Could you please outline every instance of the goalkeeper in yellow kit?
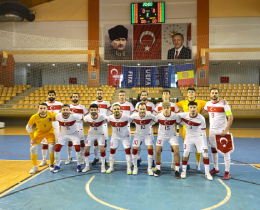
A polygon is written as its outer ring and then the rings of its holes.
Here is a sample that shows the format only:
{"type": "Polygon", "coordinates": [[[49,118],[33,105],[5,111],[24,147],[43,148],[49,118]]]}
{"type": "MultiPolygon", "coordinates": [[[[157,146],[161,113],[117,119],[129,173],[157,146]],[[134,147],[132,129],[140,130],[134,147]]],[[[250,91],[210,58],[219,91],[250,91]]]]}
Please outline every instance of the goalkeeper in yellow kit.
{"type": "MultiPolygon", "coordinates": [[[[204,107],[207,102],[208,101],[200,100],[196,100],[195,97],[195,89],[193,88],[188,88],[187,91],[188,96],[188,100],[183,100],[175,104],[179,107],[181,107],[183,108],[183,112],[188,112],[188,106],[189,102],[193,101],[197,103],[197,112],[200,113],[201,113],[201,111],[204,107]]],[[[197,171],[201,171],[200,169],[201,153],[197,153],[197,150],[195,146],[195,154],[197,162],[196,165],[197,171]]],[[[183,142],[184,142],[186,130],[184,125],[183,127],[183,142]]],[[[190,167],[188,163],[187,165],[187,169],[191,168],[190,167]]],[[[189,159],[189,156],[188,157],[189,159]]]]}
{"type": "Polygon", "coordinates": [[[30,174],[34,174],[38,172],[37,159],[37,155],[38,147],[43,139],[46,138],[49,145],[50,155],[50,170],[52,170],[54,166],[54,159],[55,139],[54,128],[52,127],[52,123],[55,119],[56,113],[48,112],[47,109],[48,105],[45,103],[40,103],[38,107],[38,113],[34,114],[30,119],[26,127],[26,129],[28,132],[31,138],[30,145],[31,158],[33,166],[33,167],[29,172],[30,174]],[[36,125],[35,132],[33,132],[32,127],[35,123],[36,125]]]}

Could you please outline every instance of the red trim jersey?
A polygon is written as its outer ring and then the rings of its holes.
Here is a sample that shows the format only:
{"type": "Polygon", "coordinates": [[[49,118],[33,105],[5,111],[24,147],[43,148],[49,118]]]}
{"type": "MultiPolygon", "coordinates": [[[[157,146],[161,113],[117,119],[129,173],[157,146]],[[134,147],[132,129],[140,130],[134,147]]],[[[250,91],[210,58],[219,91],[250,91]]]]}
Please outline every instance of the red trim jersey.
{"type": "Polygon", "coordinates": [[[106,122],[107,117],[106,116],[101,114],[97,114],[97,118],[92,118],[91,113],[90,115],[86,115],[84,118],[84,122],[87,122],[90,126],[88,133],[88,135],[104,135],[103,126],[106,122]]]}
{"type": "Polygon", "coordinates": [[[130,136],[129,129],[127,125],[131,122],[132,122],[132,120],[129,116],[120,114],[122,115],[118,118],[115,118],[114,114],[107,117],[107,122],[109,122],[112,128],[112,137],[115,138],[124,138],[128,136],[130,136]]]}
{"type": "MultiPolygon", "coordinates": [[[[174,103],[170,102],[171,106],[171,111],[175,113],[179,113],[180,111],[179,107],[174,103]]],[[[162,111],[162,103],[161,101],[158,105],[157,107],[156,105],[154,112],[157,113],[161,111],[162,111]]]]}
{"type": "Polygon", "coordinates": [[[151,133],[150,131],[151,125],[155,124],[155,120],[154,122],[155,116],[151,114],[147,114],[143,117],[140,116],[139,113],[136,113],[130,116],[130,117],[135,124],[136,124],[136,128],[135,135],[142,136],[146,136],[150,134],[151,133]]]}
{"type": "Polygon", "coordinates": [[[108,116],[110,113],[110,108],[111,106],[109,102],[103,100],[101,101],[96,101],[98,100],[94,101],[90,104],[97,104],[98,106],[98,113],[102,115],[108,116]]]}
{"type": "Polygon", "coordinates": [[[71,134],[77,131],[76,123],[79,122],[81,122],[83,119],[83,117],[77,114],[71,114],[66,118],[65,119],[62,115],[62,113],[58,113],[55,118],[59,123],[60,127],[61,125],[61,129],[60,133],[63,134],[71,134]]]}
{"type": "Polygon", "coordinates": [[[120,102],[115,102],[111,107],[110,111],[113,112],[113,105],[118,104],[119,104],[121,108],[121,112],[124,116],[125,115],[129,116],[133,114],[135,110],[133,105],[132,104],[132,103],[126,101],[122,103],[120,102]]]}
{"type": "Polygon", "coordinates": [[[52,102],[47,101],[45,102],[48,106],[48,108],[47,108],[49,112],[58,113],[60,112],[61,106],[64,104],[61,102],[56,101],[52,102]]]}
{"type": "Polygon", "coordinates": [[[187,139],[191,139],[195,138],[200,137],[205,133],[206,127],[205,119],[202,115],[197,113],[195,117],[191,117],[188,111],[184,113],[179,113],[178,116],[179,116],[181,120],[180,124],[185,125],[186,127],[186,135],[185,140],[187,139]]]}
{"type": "Polygon", "coordinates": [[[225,103],[221,100],[213,104],[213,102],[212,101],[208,101],[205,106],[204,109],[204,110],[209,112],[210,125],[210,129],[225,129],[225,128],[227,125],[227,120],[226,115],[228,115],[231,110],[228,104],[226,105],[223,104],[225,103]]]}
{"type": "Polygon", "coordinates": [[[70,104],[70,111],[76,114],[78,114],[82,116],[84,116],[88,114],[89,112],[85,106],[78,103],[77,105],[70,104]]]}
{"type": "MultiPolygon", "coordinates": [[[[154,110],[155,110],[155,106],[152,102],[148,101],[146,103],[147,109],[146,113],[153,114],[154,110]]],[[[138,105],[142,102],[139,102],[136,104],[135,111],[138,112],[138,105]]]]}
{"type": "Polygon", "coordinates": [[[171,138],[172,136],[176,135],[175,128],[174,130],[174,125],[176,122],[179,123],[181,122],[180,117],[176,114],[172,112],[171,111],[170,116],[165,116],[162,111],[161,113],[160,113],[156,116],[154,121],[159,123],[158,136],[163,137],[171,138]]]}

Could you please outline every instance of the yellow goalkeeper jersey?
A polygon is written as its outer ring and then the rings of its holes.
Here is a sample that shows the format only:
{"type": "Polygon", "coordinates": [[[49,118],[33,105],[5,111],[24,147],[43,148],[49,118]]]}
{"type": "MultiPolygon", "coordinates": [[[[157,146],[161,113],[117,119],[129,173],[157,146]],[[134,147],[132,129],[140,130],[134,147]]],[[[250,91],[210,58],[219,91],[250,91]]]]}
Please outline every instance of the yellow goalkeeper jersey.
{"type": "MultiPolygon", "coordinates": [[[[183,100],[175,104],[179,107],[182,107],[184,112],[188,112],[188,105],[190,101],[188,100],[183,100]]],[[[197,109],[198,107],[197,112],[198,113],[202,112],[201,111],[204,107],[207,102],[203,100],[195,100],[193,101],[197,103],[197,109]]]]}

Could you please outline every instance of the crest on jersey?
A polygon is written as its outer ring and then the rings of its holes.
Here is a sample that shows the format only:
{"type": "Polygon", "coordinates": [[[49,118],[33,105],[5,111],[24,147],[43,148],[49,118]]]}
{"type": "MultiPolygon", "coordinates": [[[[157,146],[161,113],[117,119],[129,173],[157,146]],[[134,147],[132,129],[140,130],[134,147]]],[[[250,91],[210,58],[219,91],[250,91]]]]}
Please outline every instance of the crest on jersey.
{"type": "Polygon", "coordinates": [[[232,134],[228,134],[224,136],[220,135],[215,135],[215,138],[218,152],[222,154],[223,155],[232,153],[234,151],[234,147],[233,138],[232,134]]]}
{"type": "Polygon", "coordinates": [[[51,122],[52,120],[52,118],[48,118],[48,122],[51,122]]]}

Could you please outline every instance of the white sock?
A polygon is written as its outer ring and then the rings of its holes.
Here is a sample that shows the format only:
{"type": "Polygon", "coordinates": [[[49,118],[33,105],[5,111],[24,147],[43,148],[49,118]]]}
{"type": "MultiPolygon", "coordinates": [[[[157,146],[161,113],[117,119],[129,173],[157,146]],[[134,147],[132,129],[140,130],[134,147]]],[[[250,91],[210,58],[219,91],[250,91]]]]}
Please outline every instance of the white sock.
{"type": "Polygon", "coordinates": [[[101,162],[102,166],[105,166],[105,157],[101,157],[101,162]]]}
{"type": "Polygon", "coordinates": [[[153,159],[153,155],[148,155],[148,167],[149,169],[152,168],[153,159]]]}
{"type": "Polygon", "coordinates": [[[208,174],[209,172],[209,164],[204,164],[205,170],[205,174],[208,174]]]}
{"type": "Polygon", "coordinates": [[[199,168],[200,166],[200,162],[196,162],[196,164],[199,168]]]}
{"type": "Polygon", "coordinates": [[[175,163],[175,157],[174,152],[171,152],[172,158],[172,163],[175,163]]]}
{"type": "Polygon", "coordinates": [[[55,155],[55,165],[59,167],[60,167],[60,152],[56,152],[54,153],[55,155]]]}
{"type": "Polygon", "coordinates": [[[85,156],[85,162],[86,166],[89,166],[89,156],[85,156]]]}
{"type": "Polygon", "coordinates": [[[94,156],[97,160],[99,158],[98,155],[98,146],[94,146],[94,156]]]}
{"type": "Polygon", "coordinates": [[[156,165],[157,170],[161,170],[161,169],[160,165],[156,165]]]}
{"type": "Polygon", "coordinates": [[[127,167],[128,168],[132,167],[131,166],[131,155],[129,153],[127,156],[126,154],[127,167]]]}
{"type": "Polygon", "coordinates": [[[72,146],[68,146],[67,149],[68,155],[68,159],[71,159],[72,151],[72,146]]]}
{"type": "Polygon", "coordinates": [[[81,165],[81,152],[76,152],[77,164],[77,165],[81,165]]]}
{"type": "Polygon", "coordinates": [[[141,151],[141,145],[138,149],[137,155],[137,159],[140,160],[142,158],[140,157],[141,151]]]}
{"type": "Polygon", "coordinates": [[[84,158],[85,148],[86,147],[80,147],[81,153],[81,158],[84,158]]]}
{"type": "Polygon", "coordinates": [[[187,165],[182,165],[182,171],[185,172],[186,172],[187,168],[187,165]]]}
{"type": "Polygon", "coordinates": [[[42,149],[42,160],[45,161],[46,161],[46,160],[48,149],[42,149]]]}
{"type": "Polygon", "coordinates": [[[114,163],[116,154],[110,154],[109,159],[110,163],[110,167],[113,168],[114,163]]]}
{"type": "Polygon", "coordinates": [[[179,171],[180,166],[176,166],[175,164],[175,171],[176,171],[180,172],[179,171]]]}
{"type": "Polygon", "coordinates": [[[134,167],[137,167],[137,155],[133,155],[132,153],[132,158],[134,167]]]}
{"type": "Polygon", "coordinates": [[[230,170],[230,154],[226,154],[227,155],[224,155],[225,169],[225,171],[229,172],[230,170]]]}
{"type": "Polygon", "coordinates": [[[214,165],[215,170],[219,170],[218,165],[218,153],[211,153],[213,165],[214,165]]]}

